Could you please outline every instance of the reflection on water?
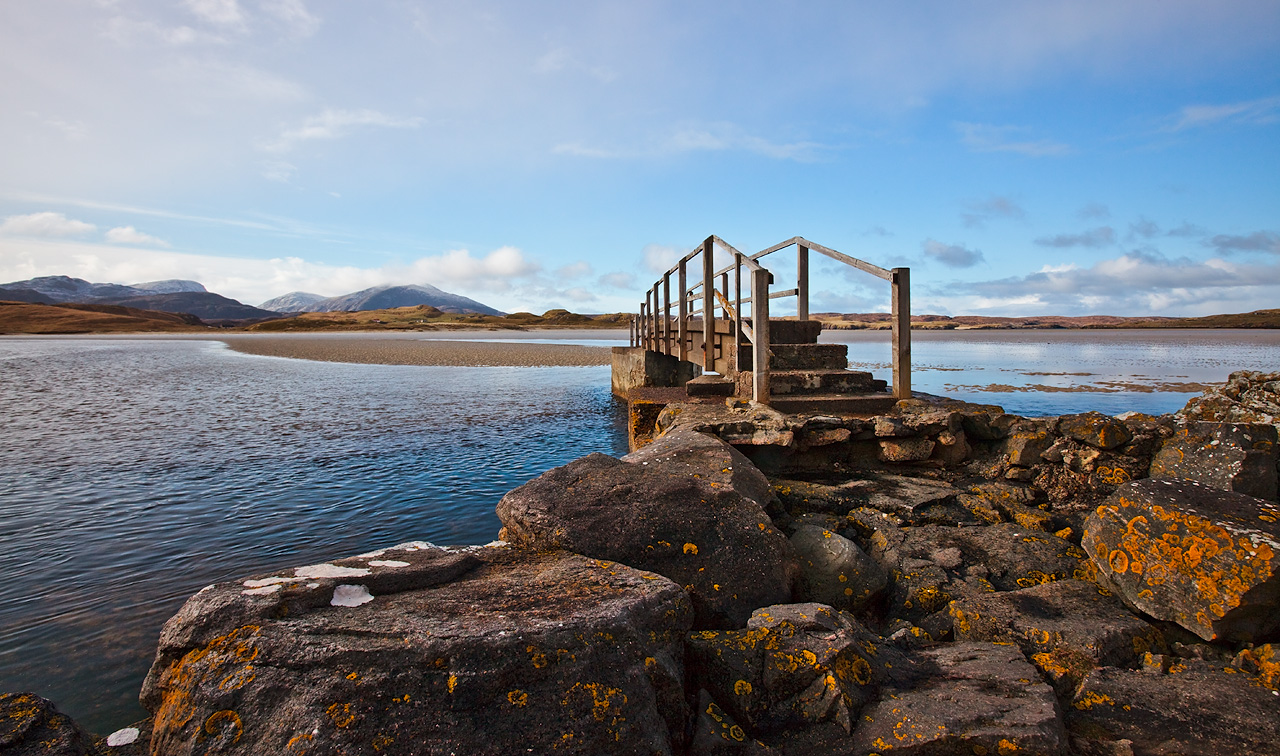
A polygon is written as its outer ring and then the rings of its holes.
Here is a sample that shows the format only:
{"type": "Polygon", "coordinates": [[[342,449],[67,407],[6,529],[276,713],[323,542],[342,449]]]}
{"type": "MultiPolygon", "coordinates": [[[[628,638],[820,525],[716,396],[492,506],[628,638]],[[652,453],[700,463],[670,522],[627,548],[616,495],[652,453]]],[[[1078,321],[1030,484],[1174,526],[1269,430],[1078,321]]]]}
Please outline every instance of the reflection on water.
{"type": "MultiPolygon", "coordinates": [[[[916,331],[912,333],[912,385],[915,390],[1004,407],[1006,411],[1027,416],[1055,415],[1096,410],[1111,414],[1133,410],[1155,414],[1175,411],[1201,392],[1203,385],[1223,382],[1231,372],[1242,369],[1271,371],[1280,370],[1280,331],[1174,330],[1099,330],[971,331],[916,331]]],[[[890,334],[883,331],[824,331],[819,341],[848,344],[851,365],[888,379],[891,368],[890,334]]]]}
{"type": "Polygon", "coordinates": [[[625,411],[610,396],[608,368],[457,368],[350,365],[245,356],[209,341],[4,339],[0,341],[0,406],[5,442],[0,448],[0,615],[0,691],[32,690],[46,696],[92,731],[109,732],[145,715],[135,700],[162,625],[193,592],[215,581],[348,555],[408,540],[458,544],[493,541],[499,528],[493,507],[505,492],[546,470],[589,452],[625,453],[625,411]]]}

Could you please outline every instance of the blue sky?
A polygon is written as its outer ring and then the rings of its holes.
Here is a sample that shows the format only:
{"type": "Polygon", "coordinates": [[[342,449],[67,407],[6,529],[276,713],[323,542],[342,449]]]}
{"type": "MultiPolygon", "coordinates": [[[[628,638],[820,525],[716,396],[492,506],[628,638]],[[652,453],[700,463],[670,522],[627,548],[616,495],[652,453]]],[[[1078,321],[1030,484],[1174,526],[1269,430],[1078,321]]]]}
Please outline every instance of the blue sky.
{"type": "MultiPolygon", "coordinates": [[[[57,274],[122,283],[184,277],[251,304],[297,289],[330,296],[384,283],[429,283],[508,310],[634,311],[650,282],[682,253],[713,232],[747,252],[799,235],[880,265],[912,267],[914,311],[953,314],[1208,314],[1280,306],[1280,2],[1267,1],[877,2],[417,2],[409,0],[4,0],[0,16],[0,282],[57,274]]],[[[813,310],[886,310],[888,293],[878,280],[818,266],[813,310]]]]}

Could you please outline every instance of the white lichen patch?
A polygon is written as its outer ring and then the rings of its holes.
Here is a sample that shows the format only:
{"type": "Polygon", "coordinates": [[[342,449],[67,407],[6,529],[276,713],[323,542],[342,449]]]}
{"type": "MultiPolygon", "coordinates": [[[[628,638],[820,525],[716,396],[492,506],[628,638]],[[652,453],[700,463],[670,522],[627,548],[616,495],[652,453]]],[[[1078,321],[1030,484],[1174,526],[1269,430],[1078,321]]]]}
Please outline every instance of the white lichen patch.
{"type": "Polygon", "coordinates": [[[342,584],[336,586],[330,604],[334,606],[347,607],[356,607],[372,601],[374,597],[364,585],[356,585],[342,584]]]}
{"type": "Polygon", "coordinates": [[[282,587],[279,583],[253,588],[242,591],[242,595],[252,596],[263,595],[269,595],[280,591],[282,587]]]}
{"type": "Polygon", "coordinates": [[[392,568],[399,568],[409,566],[409,562],[394,560],[376,560],[368,562],[368,564],[373,567],[392,568]]]}
{"type": "Polygon", "coordinates": [[[326,563],[296,568],[295,571],[296,578],[332,578],[364,576],[370,574],[370,570],[366,568],[344,567],[326,563]]]}
{"type": "Polygon", "coordinates": [[[485,544],[484,545],[485,548],[498,548],[508,546],[510,543],[502,540],[496,540],[485,544]]]}
{"type": "Polygon", "coordinates": [[[116,731],[107,736],[107,746],[116,747],[132,744],[140,737],[140,731],[138,728],[128,727],[116,731]]]}
{"type": "Polygon", "coordinates": [[[247,588],[261,588],[267,586],[277,585],[295,582],[299,579],[297,578],[275,576],[261,579],[252,579],[243,581],[242,585],[247,588]]]}
{"type": "Polygon", "coordinates": [[[392,550],[417,551],[437,548],[434,544],[423,541],[411,541],[391,547],[386,550],[392,550]]]}

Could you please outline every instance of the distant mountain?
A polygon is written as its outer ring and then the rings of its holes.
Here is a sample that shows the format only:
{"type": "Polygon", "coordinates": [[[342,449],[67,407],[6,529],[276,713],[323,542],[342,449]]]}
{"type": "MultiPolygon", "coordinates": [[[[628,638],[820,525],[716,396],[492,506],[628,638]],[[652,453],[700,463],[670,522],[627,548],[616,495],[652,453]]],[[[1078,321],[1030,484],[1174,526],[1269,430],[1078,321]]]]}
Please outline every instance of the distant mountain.
{"type": "Polygon", "coordinates": [[[0,287],[0,301],[21,302],[39,304],[52,304],[53,300],[37,291],[29,288],[21,287],[16,287],[11,285],[7,287],[0,287]]]}
{"type": "Polygon", "coordinates": [[[133,296],[149,293],[133,287],[108,283],[92,283],[81,279],[64,276],[46,276],[0,285],[6,289],[23,288],[35,291],[49,298],[50,301],[58,303],[95,301],[103,298],[133,296]]]}
{"type": "Polygon", "coordinates": [[[184,292],[97,299],[96,303],[119,305],[142,310],[152,310],[171,313],[187,313],[193,315],[206,322],[275,318],[280,313],[252,307],[221,295],[203,292],[184,292]]]}
{"type": "Polygon", "coordinates": [[[305,292],[295,291],[274,298],[260,304],[258,308],[283,313],[306,312],[309,306],[327,298],[321,295],[305,292]]]}
{"type": "Polygon", "coordinates": [[[488,315],[501,315],[505,313],[466,297],[449,293],[432,286],[405,285],[374,287],[347,295],[320,300],[305,307],[304,312],[361,311],[428,305],[447,313],[476,313],[488,315]]]}
{"type": "Polygon", "coordinates": [[[207,289],[200,283],[195,281],[178,279],[165,280],[143,283],[135,283],[129,287],[154,294],[193,293],[207,293],[207,289]]]}

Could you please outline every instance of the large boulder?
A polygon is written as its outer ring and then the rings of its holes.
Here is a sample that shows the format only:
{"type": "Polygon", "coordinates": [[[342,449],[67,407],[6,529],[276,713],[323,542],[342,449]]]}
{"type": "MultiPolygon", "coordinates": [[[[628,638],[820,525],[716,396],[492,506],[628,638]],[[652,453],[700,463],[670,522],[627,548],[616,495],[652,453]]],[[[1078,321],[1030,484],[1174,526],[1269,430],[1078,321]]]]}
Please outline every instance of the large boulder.
{"type": "Polygon", "coordinates": [[[1102,577],[1120,591],[1127,602],[1155,618],[1175,622],[1206,640],[1252,641],[1269,639],[1280,632],[1280,507],[1263,500],[1182,480],[1141,480],[1120,488],[1087,518],[1082,543],[1102,577]]]}
{"type": "Polygon", "coordinates": [[[324,754],[394,752],[496,754],[535,752],[668,754],[682,750],[690,713],[683,694],[683,638],[692,620],[688,598],[678,586],[655,574],[563,552],[530,553],[500,545],[453,551],[414,543],[352,558],[209,587],[192,597],[166,626],[141,696],[153,716],[152,756],[200,754],[324,754]]]}
{"type": "Polygon", "coordinates": [[[1098,666],[1137,667],[1148,652],[1164,653],[1167,649],[1163,636],[1157,628],[1138,618],[1094,583],[1067,579],[1015,591],[979,594],[955,601],[949,607],[956,639],[1011,643],[1018,646],[1061,695],[1080,682],[1089,671],[1098,666]]]}
{"type": "Polygon", "coordinates": [[[853,541],[829,529],[812,525],[802,525],[789,537],[799,559],[801,572],[797,588],[797,597],[799,601],[827,604],[839,609],[859,610],[865,607],[885,591],[888,578],[886,571],[853,541]]]}
{"type": "Polygon", "coordinates": [[[686,428],[678,428],[643,449],[620,460],[597,453],[552,470],[507,494],[497,507],[505,539],[528,549],[560,548],[662,574],[685,588],[693,600],[697,628],[741,628],[756,607],[789,602],[798,567],[793,550],[785,535],[775,527],[763,508],[772,496],[768,481],[744,456],[720,440],[686,428]]]}
{"type": "Polygon", "coordinates": [[[1067,742],[1053,689],[1038,680],[1036,672],[1015,646],[986,643],[961,642],[911,652],[912,670],[883,688],[878,701],[866,707],[852,738],[852,748],[834,752],[863,754],[878,753],[925,755],[944,754],[1025,754],[1029,756],[1046,756],[1066,753],[1067,742]]]}
{"type": "Polygon", "coordinates": [[[1210,387],[1200,396],[1191,399],[1177,415],[1190,420],[1199,420],[1219,422],[1280,424],[1280,372],[1238,371],[1230,374],[1226,383],[1210,387]]]}
{"type": "Polygon", "coordinates": [[[1152,670],[1136,671],[1113,667],[1096,668],[1081,684],[1067,710],[1067,727],[1080,753],[1191,754],[1198,756],[1277,756],[1280,752],[1280,703],[1273,691],[1255,684],[1251,677],[1197,660],[1173,660],[1152,670]]]}
{"type": "Polygon", "coordinates": [[[1186,479],[1224,490],[1233,491],[1272,501],[1277,500],[1277,429],[1275,425],[1201,422],[1189,422],[1166,441],[1151,461],[1150,474],[1151,478],[1186,479]]]}

